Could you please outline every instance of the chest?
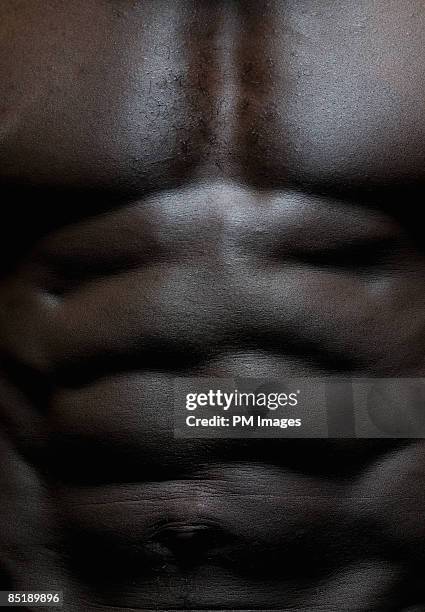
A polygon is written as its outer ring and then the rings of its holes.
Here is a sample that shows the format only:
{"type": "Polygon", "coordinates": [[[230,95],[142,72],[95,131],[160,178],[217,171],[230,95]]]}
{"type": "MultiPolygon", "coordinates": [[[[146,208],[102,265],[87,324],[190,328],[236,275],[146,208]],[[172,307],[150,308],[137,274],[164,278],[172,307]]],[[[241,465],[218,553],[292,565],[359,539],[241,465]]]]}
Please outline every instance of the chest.
{"type": "Polygon", "coordinates": [[[46,10],[34,2],[18,20],[5,9],[0,72],[5,93],[0,118],[2,134],[0,179],[9,184],[49,185],[136,193],[198,178],[229,178],[258,186],[308,184],[342,188],[421,184],[425,157],[425,129],[424,112],[425,64],[421,58],[425,35],[425,12],[421,3],[413,0],[405,2],[347,2],[343,8],[337,2],[271,2],[239,4],[199,2],[116,4],[71,2],[68,7],[51,5],[46,10]]]}

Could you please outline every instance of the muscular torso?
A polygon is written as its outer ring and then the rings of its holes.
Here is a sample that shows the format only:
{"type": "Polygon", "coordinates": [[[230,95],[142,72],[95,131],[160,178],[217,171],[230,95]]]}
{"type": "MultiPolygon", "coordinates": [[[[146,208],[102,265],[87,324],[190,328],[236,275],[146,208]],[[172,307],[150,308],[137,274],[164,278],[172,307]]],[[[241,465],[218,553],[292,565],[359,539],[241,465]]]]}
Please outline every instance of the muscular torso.
{"type": "Polygon", "coordinates": [[[63,588],[67,610],[140,609],[425,610],[420,568],[423,563],[424,451],[420,441],[176,440],[173,436],[172,379],[183,376],[422,376],[424,371],[424,230],[420,220],[425,179],[425,62],[425,10],[417,1],[141,2],[5,0],[0,7],[1,153],[0,181],[3,196],[0,325],[1,360],[2,488],[7,492],[0,514],[0,564],[5,584],[21,589],[63,588]]]}

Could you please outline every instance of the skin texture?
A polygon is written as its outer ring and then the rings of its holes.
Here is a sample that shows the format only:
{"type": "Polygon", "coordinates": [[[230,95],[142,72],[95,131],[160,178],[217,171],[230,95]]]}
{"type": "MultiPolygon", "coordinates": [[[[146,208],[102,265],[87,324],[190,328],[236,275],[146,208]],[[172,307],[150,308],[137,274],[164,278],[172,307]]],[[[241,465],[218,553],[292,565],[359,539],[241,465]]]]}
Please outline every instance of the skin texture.
{"type": "Polygon", "coordinates": [[[65,591],[65,611],[148,609],[229,609],[418,612],[425,610],[423,583],[425,450],[422,441],[368,440],[177,440],[173,438],[172,381],[175,376],[423,376],[425,260],[421,215],[425,161],[425,10],[420,0],[163,1],[3,0],[0,5],[0,180],[2,188],[0,307],[0,588],[65,591]]]}

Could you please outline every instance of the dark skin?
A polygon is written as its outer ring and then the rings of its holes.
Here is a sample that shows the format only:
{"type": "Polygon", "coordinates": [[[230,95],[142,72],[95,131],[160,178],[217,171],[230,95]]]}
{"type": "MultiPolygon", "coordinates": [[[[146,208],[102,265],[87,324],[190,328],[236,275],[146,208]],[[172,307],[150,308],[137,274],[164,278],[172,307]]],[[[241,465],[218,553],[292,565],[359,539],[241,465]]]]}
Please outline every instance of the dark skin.
{"type": "Polygon", "coordinates": [[[420,0],[333,1],[327,0],[250,1],[2,0],[0,7],[0,178],[3,196],[0,332],[1,363],[0,578],[1,589],[64,590],[66,611],[145,609],[413,610],[425,610],[422,580],[425,458],[422,441],[175,440],[173,436],[172,383],[174,376],[424,376],[425,262],[421,217],[425,166],[425,10],[420,0]]]}

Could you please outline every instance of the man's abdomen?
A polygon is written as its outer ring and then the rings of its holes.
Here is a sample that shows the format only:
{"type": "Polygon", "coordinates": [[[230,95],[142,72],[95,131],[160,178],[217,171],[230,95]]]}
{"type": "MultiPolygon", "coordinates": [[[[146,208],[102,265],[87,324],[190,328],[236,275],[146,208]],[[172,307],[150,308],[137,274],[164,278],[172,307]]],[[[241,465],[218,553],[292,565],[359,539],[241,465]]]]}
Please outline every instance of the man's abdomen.
{"type": "MultiPolygon", "coordinates": [[[[149,608],[268,608],[338,606],[355,597],[348,610],[388,609],[394,596],[405,605],[421,596],[410,566],[421,559],[420,491],[405,485],[412,472],[422,471],[422,443],[400,444],[390,441],[178,440],[173,437],[173,378],[185,376],[380,375],[418,375],[422,372],[420,278],[422,259],[399,225],[382,212],[294,191],[262,192],[218,181],[189,186],[131,202],[111,212],[70,224],[39,241],[2,288],[2,344],[8,376],[17,378],[44,422],[44,436],[36,463],[48,476],[50,502],[58,535],[51,545],[76,601],[149,608]]],[[[32,439],[22,441],[34,453],[32,439]]]]}

